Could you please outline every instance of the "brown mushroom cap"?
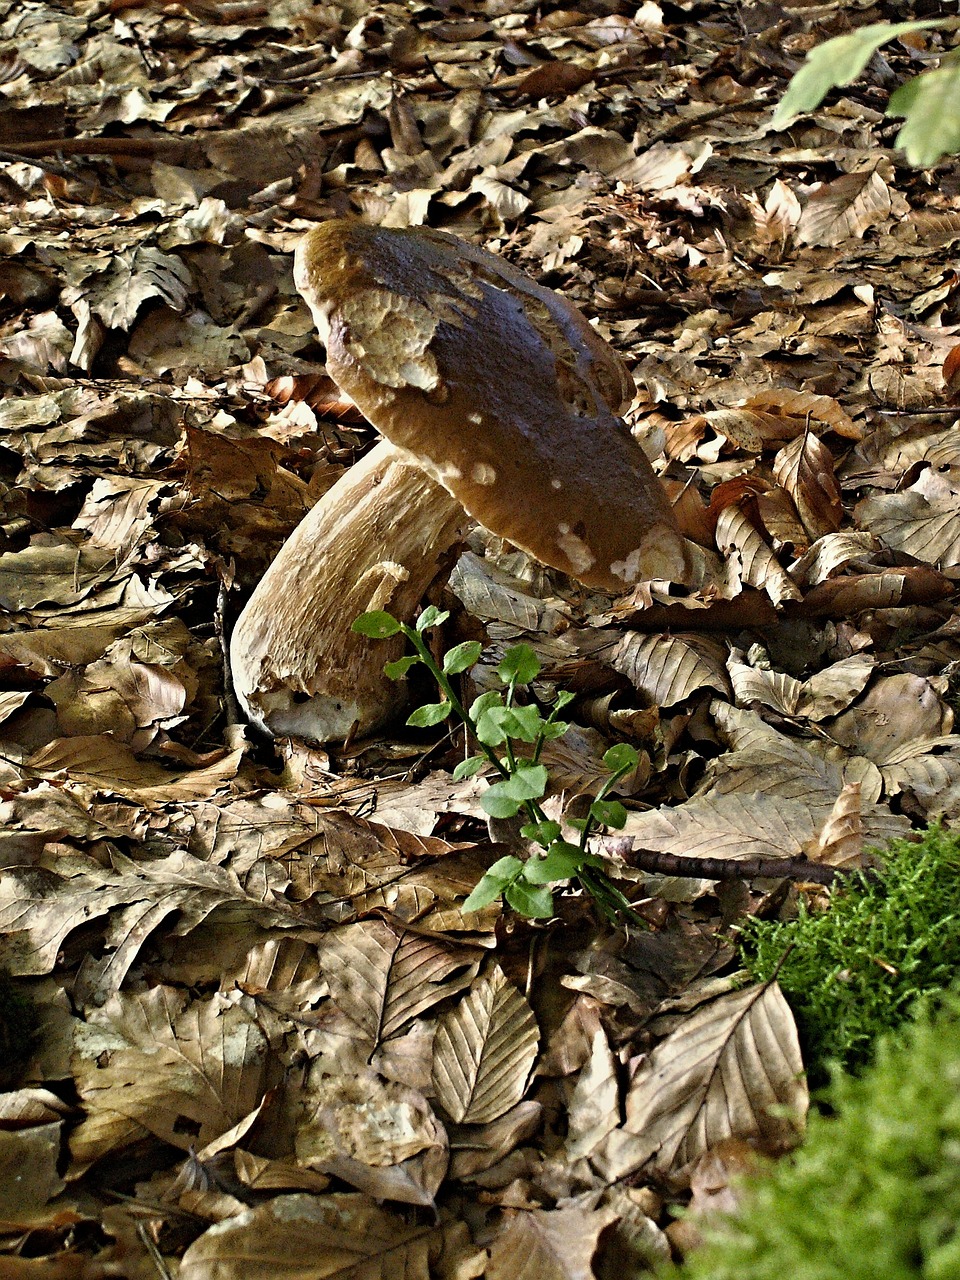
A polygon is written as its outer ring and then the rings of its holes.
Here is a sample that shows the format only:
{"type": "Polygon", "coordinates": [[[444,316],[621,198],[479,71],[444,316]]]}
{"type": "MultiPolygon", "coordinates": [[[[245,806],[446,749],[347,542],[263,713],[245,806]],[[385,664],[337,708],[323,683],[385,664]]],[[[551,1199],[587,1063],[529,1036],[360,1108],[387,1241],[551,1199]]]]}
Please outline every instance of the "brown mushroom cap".
{"type": "Polygon", "coordinates": [[[685,545],[665,494],[640,446],[615,414],[629,397],[633,384],[618,357],[572,306],[489,253],[441,232],[379,228],[344,219],[322,223],[305,237],[296,252],[295,279],[326,342],[328,372],[382,434],[439,481],[477,521],[546,563],[594,587],[621,592],[640,579],[667,578],[682,581],[687,571],[685,545]]]}

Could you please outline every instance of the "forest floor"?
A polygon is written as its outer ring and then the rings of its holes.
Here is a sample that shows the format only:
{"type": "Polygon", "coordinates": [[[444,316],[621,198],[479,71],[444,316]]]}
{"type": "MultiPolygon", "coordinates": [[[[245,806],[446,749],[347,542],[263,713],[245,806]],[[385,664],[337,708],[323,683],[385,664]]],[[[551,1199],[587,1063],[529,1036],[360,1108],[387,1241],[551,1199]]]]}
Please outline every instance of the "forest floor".
{"type": "Polygon", "coordinates": [[[708,879],[643,870],[639,854],[863,864],[864,850],[960,812],[960,737],[953,733],[960,654],[960,439],[957,434],[960,170],[907,168],[883,109],[892,85],[927,65],[932,36],[890,45],[860,81],[784,132],[770,130],[771,111],[809,47],[856,24],[913,16],[903,4],[584,3],[565,9],[527,0],[393,2],[0,0],[0,962],[33,1006],[38,1026],[19,1062],[11,1046],[0,1103],[0,1219],[12,1277],[418,1277],[561,1280],[631,1276],[689,1241],[672,1207],[721,1199],[747,1148],[776,1154],[797,1142],[807,1103],[794,1017],[778,987],[737,981],[736,919],[827,901],[823,887],[793,879],[708,879]],[[481,638],[487,647],[464,695],[488,687],[505,649],[522,640],[539,656],[538,699],[569,688],[571,729],[546,750],[553,818],[598,792],[611,744],[631,743],[640,763],[619,788],[627,825],[595,846],[642,922],[613,926],[572,886],[546,922],[462,903],[501,850],[487,836],[483,776],[453,781],[463,737],[401,728],[340,749],[255,741],[228,697],[223,642],[254,584],[298,520],[375,438],[368,425],[343,412],[291,268],[295,243],[317,220],[348,214],[382,225],[441,227],[507,258],[579,305],[627,361],[638,391],[628,416],[703,552],[703,586],[612,598],[587,592],[478,531],[436,600],[452,613],[442,644],[481,638]]]}

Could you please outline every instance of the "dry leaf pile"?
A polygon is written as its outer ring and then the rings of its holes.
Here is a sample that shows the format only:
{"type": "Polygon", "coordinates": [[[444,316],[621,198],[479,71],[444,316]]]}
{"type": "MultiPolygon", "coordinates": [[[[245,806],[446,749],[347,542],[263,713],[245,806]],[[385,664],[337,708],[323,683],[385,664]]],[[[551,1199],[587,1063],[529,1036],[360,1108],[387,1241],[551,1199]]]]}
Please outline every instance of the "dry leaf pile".
{"type": "Polygon", "coordinates": [[[0,852],[0,961],[36,1005],[36,1048],[0,1096],[0,1216],[11,1276],[244,1277],[624,1277],[669,1254],[664,1203],[691,1190],[699,1208],[723,1200],[730,1167],[797,1142],[807,1102],[793,1017],[777,987],[735,987],[728,927],[743,909],[777,909],[791,891],[640,872],[633,850],[732,859],[802,857],[857,867],[866,846],[960,811],[960,739],[952,732],[960,640],[952,599],[960,565],[960,446],[957,441],[960,201],[956,166],[922,174],[903,169],[882,111],[888,81],[936,53],[919,35],[786,134],[769,132],[770,109],[807,48],[851,24],[912,16],[895,4],[583,3],[572,9],[513,0],[475,4],[0,0],[0,852]],[[372,437],[338,402],[291,274],[291,249],[315,219],[352,212],[389,225],[441,225],[511,258],[582,305],[630,362],[639,390],[631,415],[702,551],[701,584],[689,593],[586,598],[480,534],[451,575],[457,634],[533,644],[543,664],[538,693],[573,689],[575,728],[549,750],[555,810],[598,787],[611,740],[636,745],[642,765],[623,787],[628,827],[599,847],[651,926],[610,932],[574,894],[546,928],[461,906],[498,853],[481,823],[482,779],[450,781],[458,744],[399,737],[330,754],[289,743],[274,758],[232,722],[223,679],[223,635],[281,540],[372,437]]]}

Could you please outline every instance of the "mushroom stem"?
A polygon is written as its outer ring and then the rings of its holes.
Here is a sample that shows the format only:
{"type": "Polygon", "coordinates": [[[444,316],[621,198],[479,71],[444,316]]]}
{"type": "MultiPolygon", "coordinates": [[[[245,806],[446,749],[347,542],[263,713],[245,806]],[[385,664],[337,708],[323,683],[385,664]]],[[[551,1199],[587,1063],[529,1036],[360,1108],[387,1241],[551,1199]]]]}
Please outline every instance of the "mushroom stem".
{"type": "Polygon", "coordinates": [[[310,511],[278,553],[254,591],[235,626],[230,646],[233,683],[238,700],[251,720],[274,735],[299,735],[322,743],[371,732],[391,718],[404,701],[403,682],[390,681],[383,673],[383,664],[401,655],[404,637],[376,644],[349,629],[355,618],[367,610],[384,609],[408,619],[440,571],[445,554],[458,540],[467,518],[456,498],[384,440],[348,471],[310,511]]]}

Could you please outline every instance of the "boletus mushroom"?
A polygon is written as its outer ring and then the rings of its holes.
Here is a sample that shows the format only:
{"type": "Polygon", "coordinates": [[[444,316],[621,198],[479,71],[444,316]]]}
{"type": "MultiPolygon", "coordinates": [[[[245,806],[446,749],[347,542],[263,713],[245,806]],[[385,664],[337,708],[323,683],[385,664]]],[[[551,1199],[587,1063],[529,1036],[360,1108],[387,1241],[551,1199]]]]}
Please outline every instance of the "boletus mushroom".
{"type": "Polygon", "coordinates": [[[323,743],[373,731],[396,713],[405,693],[381,671],[399,653],[349,630],[363,611],[382,608],[409,619],[471,519],[590,587],[620,593],[643,579],[683,580],[688,571],[686,547],[663,489],[641,448],[618,416],[632,395],[632,382],[620,359],[572,305],[496,256],[445,233],[422,229],[385,229],[346,219],[320,224],[302,239],[293,274],[326,346],[328,372],[385,438],[322,497],[287,541],[254,591],[232,633],[231,664],[237,697],[252,720],[274,734],[297,734],[323,743]]]}

